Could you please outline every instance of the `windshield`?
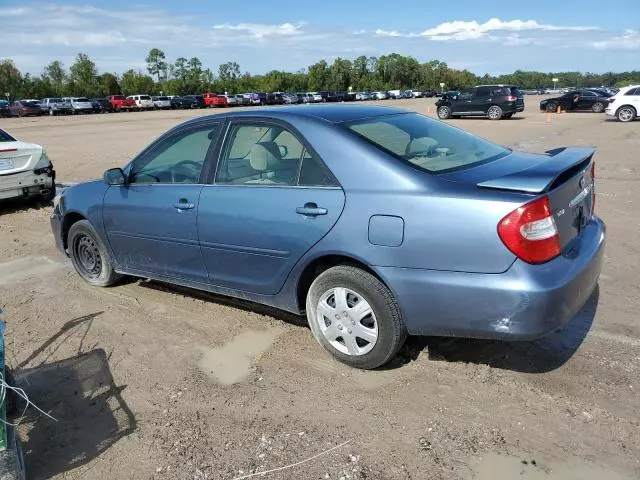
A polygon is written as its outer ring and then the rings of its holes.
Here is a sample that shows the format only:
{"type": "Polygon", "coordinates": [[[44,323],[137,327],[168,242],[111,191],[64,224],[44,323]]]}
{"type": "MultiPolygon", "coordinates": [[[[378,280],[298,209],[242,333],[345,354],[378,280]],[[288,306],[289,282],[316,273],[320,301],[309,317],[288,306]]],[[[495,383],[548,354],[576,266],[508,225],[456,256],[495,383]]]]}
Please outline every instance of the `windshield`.
{"type": "Polygon", "coordinates": [[[142,95],[138,98],[140,98],[140,100],[151,100],[151,97],[147,95],[142,95]]]}
{"type": "Polygon", "coordinates": [[[76,98],[72,101],[79,102],[89,102],[89,99],[82,97],[78,97],[80,98],[76,98]]]}
{"type": "Polygon", "coordinates": [[[428,118],[418,114],[398,114],[345,123],[345,127],[370,143],[399,159],[428,172],[442,172],[469,166],[495,159],[508,154],[509,150],[446,124],[428,118]]]}
{"type": "Polygon", "coordinates": [[[0,142],[10,142],[17,141],[7,133],[4,131],[0,129],[0,142]]]}

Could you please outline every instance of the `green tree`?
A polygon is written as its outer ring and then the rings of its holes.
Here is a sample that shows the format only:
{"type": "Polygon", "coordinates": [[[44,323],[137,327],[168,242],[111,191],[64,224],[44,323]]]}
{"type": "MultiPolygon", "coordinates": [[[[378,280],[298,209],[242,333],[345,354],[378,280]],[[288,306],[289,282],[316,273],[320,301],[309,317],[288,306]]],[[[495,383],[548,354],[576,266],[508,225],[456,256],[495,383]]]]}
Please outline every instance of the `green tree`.
{"type": "Polygon", "coordinates": [[[0,61],[0,96],[4,97],[8,93],[10,98],[14,99],[21,95],[23,79],[22,75],[11,59],[6,59],[0,61]]]}
{"type": "Polygon", "coordinates": [[[74,63],[70,68],[70,93],[80,96],[94,96],[98,93],[97,82],[97,70],[94,62],[85,54],[79,52],[74,63]]]}
{"type": "Polygon", "coordinates": [[[162,50],[156,48],[152,48],[146,58],[147,68],[148,71],[151,76],[156,75],[157,77],[157,81],[159,82],[167,77],[167,64],[165,54],[162,50]]]}
{"type": "Polygon", "coordinates": [[[221,86],[225,91],[234,92],[237,90],[237,81],[240,76],[240,66],[235,62],[227,62],[219,65],[218,71],[219,81],[221,86]]]}
{"type": "Polygon", "coordinates": [[[68,77],[66,71],[62,62],[55,60],[45,67],[43,77],[48,78],[53,90],[55,96],[59,97],[63,96],[66,92],[65,90],[68,77]]]}
{"type": "Polygon", "coordinates": [[[329,78],[329,73],[330,75],[328,64],[324,59],[308,67],[308,77],[309,89],[315,91],[319,91],[324,90],[328,88],[329,78]]]}
{"type": "Polygon", "coordinates": [[[180,80],[184,80],[186,75],[188,71],[188,63],[187,59],[183,57],[178,57],[175,62],[173,69],[173,73],[174,77],[180,80]]]}
{"type": "Polygon", "coordinates": [[[98,94],[101,96],[107,96],[112,95],[121,94],[121,90],[118,78],[115,74],[109,73],[104,73],[99,75],[97,79],[98,87],[98,94]]]}
{"type": "Polygon", "coordinates": [[[123,74],[120,83],[123,95],[144,94],[152,94],[156,93],[155,85],[152,77],[146,75],[139,71],[137,72],[132,69],[123,74]]]}

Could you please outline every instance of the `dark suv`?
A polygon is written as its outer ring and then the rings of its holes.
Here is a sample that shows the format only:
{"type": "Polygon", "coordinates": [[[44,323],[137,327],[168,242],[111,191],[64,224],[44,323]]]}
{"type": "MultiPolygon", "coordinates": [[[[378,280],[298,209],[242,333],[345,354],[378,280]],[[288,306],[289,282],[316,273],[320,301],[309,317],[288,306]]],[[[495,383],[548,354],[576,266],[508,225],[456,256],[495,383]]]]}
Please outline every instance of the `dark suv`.
{"type": "Polygon", "coordinates": [[[522,91],[515,86],[499,85],[483,85],[463,90],[457,95],[449,95],[436,102],[438,119],[448,119],[454,116],[485,116],[493,120],[498,120],[502,118],[511,118],[515,113],[524,111],[524,99],[522,91]]]}

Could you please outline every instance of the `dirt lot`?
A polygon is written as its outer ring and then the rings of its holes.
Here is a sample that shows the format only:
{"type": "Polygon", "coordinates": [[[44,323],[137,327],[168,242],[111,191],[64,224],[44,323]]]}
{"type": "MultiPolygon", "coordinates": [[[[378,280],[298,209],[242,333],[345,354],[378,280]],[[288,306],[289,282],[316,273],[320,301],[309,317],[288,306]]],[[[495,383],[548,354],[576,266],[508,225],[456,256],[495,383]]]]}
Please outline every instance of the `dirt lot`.
{"type": "MultiPolygon", "coordinates": [[[[395,363],[381,371],[359,372],[333,361],[313,339],[303,320],[254,306],[138,280],[108,289],[89,288],[55,249],[47,220],[51,209],[12,203],[0,206],[0,302],[8,321],[8,357],[34,401],[57,418],[57,422],[30,414],[21,430],[30,478],[101,479],[230,479],[303,461],[338,446],[306,463],[257,478],[282,479],[640,479],[640,327],[637,313],[640,309],[640,174],[638,166],[640,123],[626,124],[607,121],[603,115],[584,113],[553,115],[550,124],[536,108],[540,97],[527,97],[527,112],[511,120],[460,119],[450,122],[491,140],[536,153],[567,144],[597,146],[598,213],[608,224],[606,263],[598,289],[582,312],[563,331],[529,344],[440,339],[411,339],[395,363]]],[[[170,111],[92,116],[1,120],[0,126],[21,139],[44,145],[55,163],[59,181],[80,181],[97,177],[108,167],[122,166],[148,142],[182,120],[212,111],[170,111]]],[[[433,100],[417,99],[390,103],[433,114],[433,100]]]]}

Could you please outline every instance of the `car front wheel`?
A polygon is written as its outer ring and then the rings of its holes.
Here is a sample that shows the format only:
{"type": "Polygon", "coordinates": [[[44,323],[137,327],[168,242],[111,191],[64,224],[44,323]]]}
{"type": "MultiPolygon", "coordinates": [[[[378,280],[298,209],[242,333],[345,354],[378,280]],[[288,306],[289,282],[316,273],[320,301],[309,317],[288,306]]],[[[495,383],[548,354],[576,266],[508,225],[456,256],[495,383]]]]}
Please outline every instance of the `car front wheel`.
{"type": "Polygon", "coordinates": [[[450,119],[452,115],[452,111],[450,107],[448,106],[439,106],[437,110],[437,115],[439,119],[443,120],[450,119]]]}
{"type": "Polygon", "coordinates": [[[115,283],[121,277],[113,268],[109,253],[90,223],[86,220],[80,220],[72,225],[68,234],[68,249],[73,264],[77,272],[85,281],[94,286],[106,287],[115,283]]]}
{"type": "Polygon", "coordinates": [[[338,360],[352,367],[363,369],[373,369],[386,363],[396,355],[406,339],[406,330],[402,321],[400,309],[391,292],[380,280],[370,273],[357,267],[341,265],[329,269],[320,274],[313,282],[307,295],[306,304],[307,319],[315,339],[338,360]]]}
{"type": "Polygon", "coordinates": [[[495,105],[489,108],[487,112],[487,117],[492,120],[499,120],[501,119],[503,115],[503,111],[502,110],[499,106],[495,105]]]}
{"type": "Polygon", "coordinates": [[[633,121],[636,117],[637,113],[633,107],[629,106],[624,106],[617,111],[616,116],[620,122],[629,122],[633,121]]]}

